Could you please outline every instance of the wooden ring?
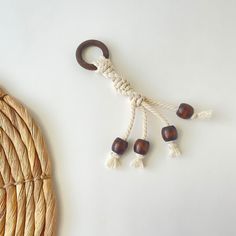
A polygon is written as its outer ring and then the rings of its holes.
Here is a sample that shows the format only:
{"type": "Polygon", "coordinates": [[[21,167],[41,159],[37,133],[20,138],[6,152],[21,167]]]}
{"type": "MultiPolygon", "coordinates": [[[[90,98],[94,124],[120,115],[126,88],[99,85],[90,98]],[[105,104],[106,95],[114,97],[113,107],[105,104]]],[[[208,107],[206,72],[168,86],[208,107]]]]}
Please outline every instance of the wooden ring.
{"type": "Polygon", "coordinates": [[[83,50],[91,46],[93,46],[97,47],[101,49],[105,58],[109,58],[109,51],[105,44],[100,41],[96,40],[87,40],[83,42],[78,46],[78,47],[76,51],[76,58],[79,65],[88,70],[97,70],[97,67],[93,64],[88,63],[84,60],[82,56],[83,50]]]}

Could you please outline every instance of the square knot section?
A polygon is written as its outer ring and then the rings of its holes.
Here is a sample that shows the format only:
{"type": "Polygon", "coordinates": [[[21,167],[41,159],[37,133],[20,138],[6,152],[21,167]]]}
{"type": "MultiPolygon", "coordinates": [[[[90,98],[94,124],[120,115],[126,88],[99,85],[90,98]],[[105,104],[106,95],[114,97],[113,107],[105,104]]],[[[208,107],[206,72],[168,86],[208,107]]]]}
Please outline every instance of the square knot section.
{"type": "Polygon", "coordinates": [[[146,98],[142,95],[135,92],[130,96],[130,99],[131,103],[135,105],[137,107],[143,106],[142,105],[142,103],[145,99],[146,98]]]}

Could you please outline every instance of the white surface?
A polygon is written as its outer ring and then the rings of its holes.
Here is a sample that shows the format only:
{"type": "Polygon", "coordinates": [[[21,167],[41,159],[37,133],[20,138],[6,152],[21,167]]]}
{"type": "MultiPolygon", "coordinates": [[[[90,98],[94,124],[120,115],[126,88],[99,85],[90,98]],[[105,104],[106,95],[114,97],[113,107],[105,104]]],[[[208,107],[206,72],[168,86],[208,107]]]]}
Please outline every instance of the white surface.
{"type": "MultiPolygon", "coordinates": [[[[235,93],[236,61],[236,1],[230,0],[185,0],[177,1],[171,0],[133,1],[129,0],[111,1],[65,1],[48,0],[32,1],[0,1],[0,84],[30,108],[44,130],[52,156],[57,193],[59,201],[59,236],[142,236],[146,235],[175,236],[236,236],[235,220],[236,216],[236,157],[235,153],[236,127],[235,93]],[[152,149],[148,158],[147,168],[143,171],[129,169],[129,163],[134,156],[131,150],[123,160],[123,167],[118,171],[109,171],[102,166],[113,139],[125,130],[129,116],[129,108],[125,99],[113,93],[109,81],[79,67],[75,59],[75,51],[79,43],[90,38],[100,39],[108,45],[112,59],[118,70],[128,78],[138,90],[147,95],[177,104],[185,100],[199,109],[212,108],[216,113],[211,121],[195,121],[191,122],[180,120],[173,113],[169,116],[181,132],[180,144],[183,151],[183,158],[179,161],[166,159],[167,147],[160,139],[159,122],[149,116],[149,137],[152,149]]],[[[139,137],[141,130],[140,116],[131,137],[132,141],[139,137]]],[[[90,60],[100,54],[99,50],[89,50],[90,60]]]]}

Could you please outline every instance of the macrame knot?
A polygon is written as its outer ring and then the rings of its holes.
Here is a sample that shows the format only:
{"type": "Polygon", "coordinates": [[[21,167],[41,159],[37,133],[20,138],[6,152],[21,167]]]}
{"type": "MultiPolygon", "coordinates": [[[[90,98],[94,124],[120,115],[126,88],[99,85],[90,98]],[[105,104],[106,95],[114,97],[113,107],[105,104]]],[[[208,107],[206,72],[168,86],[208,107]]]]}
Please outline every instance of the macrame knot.
{"type": "Polygon", "coordinates": [[[130,99],[131,103],[135,105],[136,107],[140,107],[142,104],[142,103],[145,99],[142,95],[135,92],[130,96],[130,99]]]}
{"type": "Polygon", "coordinates": [[[132,96],[132,93],[134,93],[134,91],[129,82],[121,77],[117,77],[115,73],[112,78],[111,78],[113,82],[113,85],[117,92],[125,96],[129,96],[128,97],[132,96]]]}
{"type": "Polygon", "coordinates": [[[125,79],[115,71],[115,69],[111,61],[102,56],[103,57],[100,57],[98,61],[93,64],[97,67],[97,69],[96,71],[101,73],[106,78],[112,80],[114,88],[116,89],[116,91],[122,95],[129,97],[132,96],[133,98],[133,95],[131,94],[135,93],[135,92],[129,81],[125,79]]]}
{"type": "Polygon", "coordinates": [[[96,72],[100,72],[101,73],[105,76],[107,75],[108,78],[109,73],[110,73],[115,70],[114,69],[112,62],[108,59],[104,58],[106,57],[101,56],[97,61],[93,63],[97,68],[96,72]]]}

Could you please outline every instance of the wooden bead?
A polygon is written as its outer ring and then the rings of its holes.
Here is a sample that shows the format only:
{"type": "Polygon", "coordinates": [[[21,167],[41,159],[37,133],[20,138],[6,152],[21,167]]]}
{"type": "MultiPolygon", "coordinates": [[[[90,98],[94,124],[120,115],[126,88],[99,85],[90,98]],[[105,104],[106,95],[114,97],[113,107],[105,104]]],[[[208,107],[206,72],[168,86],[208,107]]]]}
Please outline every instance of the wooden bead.
{"type": "Polygon", "coordinates": [[[185,119],[190,119],[194,113],[194,109],[191,105],[184,103],[180,104],[180,105],[176,113],[180,118],[185,119]]]}
{"type": "Polygon", "coordinates": [[[112,151],[119,155],[122,155],[124,153],[128,146],[128,142],[118,137],[114,140],[114,141],[112,145],[112,151]]]}
{"type": "Polygon", "coordinates": [[[168,126],[163,128],[162,129],[162,136],[165,142],[166,140],[166,142],[176,140],[178,136],[177,132],[177,128],[176,130],[175,126],[168,126]]]}
{"type": "Polygon", "coordinates": [[[134,145],[134,152],[135,152],[141,155],[146,155],[149,149],[149,142],[145,140],[141,139],[137,139],[134,145]]]}

